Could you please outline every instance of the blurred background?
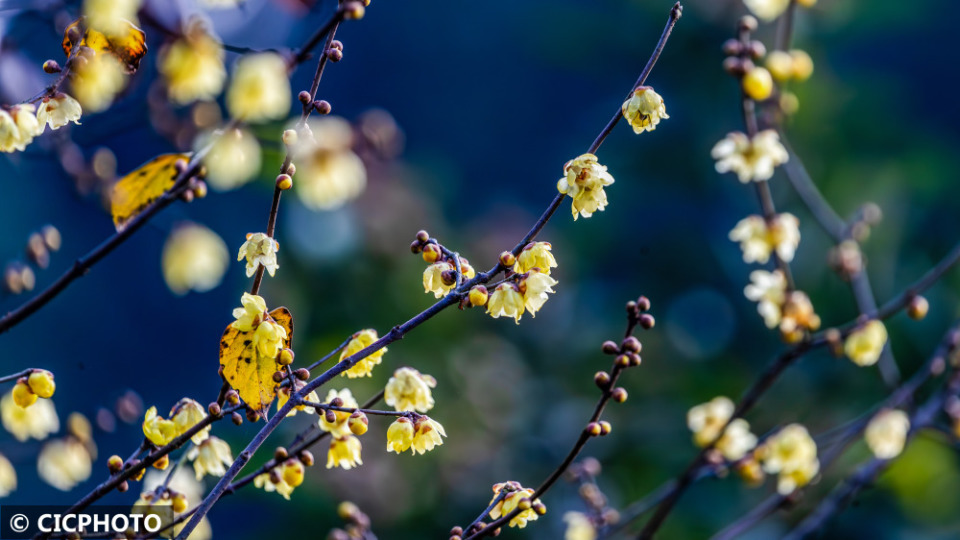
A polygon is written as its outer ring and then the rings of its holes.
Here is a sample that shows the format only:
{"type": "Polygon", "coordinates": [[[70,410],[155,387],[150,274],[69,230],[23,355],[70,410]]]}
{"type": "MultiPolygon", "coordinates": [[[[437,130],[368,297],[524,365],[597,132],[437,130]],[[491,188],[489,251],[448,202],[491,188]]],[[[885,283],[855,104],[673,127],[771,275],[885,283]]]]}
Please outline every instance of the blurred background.
{"type": "MultiPolygon", "coordinates": [[[[651,299],[657,326],[642,334],[643,366],[620,379],[631,399],[607,408],[614,435],[591,441],[584,452],[604,464],[598,483],[614,507],[623,508],[682,471],[696,452],[684,421],[687,409],[721,394],[736,399],[782,346],[741,293],[751,270],[727,235],[740,218],[758,211],[753,188],[715,173],[709,149],[729,131],[742,129],[736,82],[721,69],[721,46],[746,10],[738,0],[691,0],[649,82],[664,97],[670,118],[642,136],[619,124],[598,154],[615,178],[606,211],[573,223],[567,201],[539,238],[554,245],[558,291],[534,320],[494,320],[477,310],[448,310],[391,347],[371,378],[334,381],[362,401],[382,388],[395,368],[407,365],[438,378],[433,416],[447,428],[445,445],[421,457],[384,452],[385,424],[372,417],[359,470],[324,470],[325,447],[290,502],[251,486],[219,503],[209,516],[215,537],[320,536],[336,525],[335,503],[351,499],[369,514],[380,538],[444,538],[452,525],[466,525],[488,504],[493,483],[514,479],[534,488],[568,452],[598,398],[592,375],[610,365],[599,344],[623,335],[625,302],[643,293],[651,299]]],[[[319,358],[357,330],[374,327],[382,334],[435,301],[421,290],[422,260],[407,249],[417,230],[425,229],[484,271],[523,235],[553,196],[565,162],[583,152],[619,106],[657,41],[671,5],[670,0],[427,2],[373,1],[363,20],[340,27],[345,60],[328,66],[318,94],[355,128],[354,150],[365,160],[366,187],[356,198],[329,210],[314,210],[295,196],[282,199],[278,229],[280,271],[261,290],[270,306],[285,305],[295,313],[297,364],[319,358]]],[[[90,478],[64,493],[40,481],[34,464],[42,443],[0,434],[0,451],[16,466],[19,487],[4,502],[72,504],[105,477],[107,457],[128,455],[142,439],[140,420],[124,423],[117,401],[168,409],[184,395],[206,404],[217,396],[217,342],[249,280],[233,257],[248,232],[263,231],[281,155],[280,122],[255,127],[263,152],[260,174],[246,186],[171,207],[37,314],[0,338],[3,373],[41,366],[57,374],[56,408],[62,421],[74,410],[92,419],[98,453],[90,478]],[[163,279],[162,253],[169,234],[184,222],[200,223],[222,237],[231,260],[221,283],[206,293],[174,294],[163,279]]],[[[940,258],[960,237],[959,102],[953,98],[957,53],[953,28],[960,6],[947,0],[917,3],[822,0],[798,13],[794,45],[809,52],[817,66],[812,80],[793,87],[801,107],[786,129],[815,181],[842,216],[852,216],[866,201],[878,204],[885,215],[863,246],[878,301],[897,294],[940,258]]],[[[302,43],[334,10],[332,0],[246,0],[239,9],[209,10],[188,1],[147,1],[140,14],[150,51],[114,106],[0,159],[0,261],[23,261],[28,236],[48,223],[60,229],[62,244],[45,270],[35,267],[35,291],[1,297],[3,313],[32,296],[115,230],[96,188],[160,153],[189,149],[199,115],[196,108],[163,105],[155,55],[181,19],[199,13],[228,46],[286,49],[302,43]]],[[[953,440],[925,433],[859,503],[832,521],[821,538],[955,538],[960,532],[960,468],[953,440]]],[[[857,416],[887,395],[876,368],[861,368],[817,351],[792,368],[747,418],[757,433],[799,421],[816,434],[857,416]]],[[[79,14],[79,2],[0,1],[0,102],[27,100],[50,82],[39,66],[48,58],[62,59],[62,31],[79,14]]],[[[826,266],[830,244],[779,171],[770,182],[779,209],[800,217],[802,239],[793,267],[799,287],[808,292],[827,328],[857,315],[849,286],[826,266]]],[[[773,480],[753,490],[729,478],[702,482],[687,493],[663,529],[663,538],[706,538],[776,491],[773,480]]],[[[954,271],[929,292],[930,316],[917,323],[900,314],[887,323],[901,371],[909,375],[925,360],[957,313],[959,275],[954,271]]],[[[794,509],[762,523],[749,538],[771,538],[785,531],[870,452],[857,442],[794,509]]],[[[584,509],[575,487],[562,481],[546,498],[548,514],[513,537],[560,538],[565,511],[584,509]]],[[[251,463],[258,466],[312,420],[301,414],[281,426],[251,463]]],[[[259,426],[223,423],[213,430],[238,452],[259,426]]],[[[293,92],[308,88],[314,70],[308,62],[293,77],[293,92]]],[[[136,485],[103,501],[132,504],[141,487],[136,485]]],[[[758,35],[772,48],[773,26],[762,24],[758,35]]],[[[227,51],[228,70],[239,55],[227,51]]]]}

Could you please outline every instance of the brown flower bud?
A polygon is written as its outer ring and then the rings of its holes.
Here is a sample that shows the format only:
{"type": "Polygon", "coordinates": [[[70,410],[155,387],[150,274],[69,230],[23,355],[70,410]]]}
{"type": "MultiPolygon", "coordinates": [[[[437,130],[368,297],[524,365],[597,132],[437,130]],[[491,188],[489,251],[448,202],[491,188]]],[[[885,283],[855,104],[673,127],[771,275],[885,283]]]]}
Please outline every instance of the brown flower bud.
{"type": "Polygon", "coordinates": [[[655,318],[651,315],[647,313],[643,313],[639,318],[639,322],[640,326],[646,330],[652,329],[655,325],[655,318]]]}
{"type": "Polygon", "coordinates": [[[651,307],[651,301],[645,296],[640,296],[637,301],[637,306],[640,311],[648,311],[651,307]]]}
{"type": "Polygon", "coordinates": [[[619,348],[616,343],[610,340],[606,340],[602,345],[602,351],[604,354],[613,355],[619,353],[619,348]]]}
{"type": "Polygon", "coordinates": [[[601,389],[606,389],[609,385],[611,381],[611,377],[606,371],[600,371],[595,374],[594,379],[595,384],[601,389]]]}
{"type": "Polygon", "coordinates": [[[929,301],[923,296],[917,295],[912,298],[909,303],[907,309],[907,313],[909,317],[915,320],[920,320],[926,317],[929,310],[929,301]]]}
{"type": "Polygon", "coordinates": [[[637,338],[633,336],[628,336],[622,343],[623,350],[634,353],[640,353],[642,346],[640,342],[637,338]]]}
{"type": "Polygon", "coordinates": [[[308,450],[303,450],[298,453],[298,458],[306,467],[310,467],[314,465],[315,461],[313,454],[308,450]]]}
{"type": "Polygon", "coordinates": [[[341,50],[331,47],[325,51],[326,56],[330,61],[335,63],[341,61],[343,57],[343,53],[341,50]]]}
{"type": "Polygon", "coordinates": [[[124,463],[122,458],[118,455],[114,455],[109,458],[107,463],[108,469],[112,475],[122,471],[124,463]]]}
{"type": "Polygon", "coordinates": [[[293,186],[293,182],[291,176],[286,174],[282,174],[277,176],[276,181],[276,187],[281,190],[290,190],[293,186]]]}
{"type": "Polygon", "coordinates": [[[211,402],[208,406],[208,411],[211,416],[218,417],[222,414],[222,410],[220,405],[215,402],[211,402]]]}
{"type": "Polygon", "coordinates": [[[310,376],[310,371],[305,368],[301,368],[294,371],[293,374],[296,378],[302,381],[308,380],[310,376]]]}
{"type": "Polygon", "coordinates": [[[242,415],[238,412],[234,411],[231,416],[231,419],[232,423],[238,426],[242,424],[243,423],[243,419],[242,415]]]}
{"type": "Polygon", "coordinates": [[[307,91],[301,91],[298,95],[298,97],[299,101],[305,105],[311,102],[312,98],[311,94],[307,91]]]}
{"type": "Polygon", "coordinates": [[[512,268],[516,262],[516,258],[511,251],[505,251],[500,254],[499,259],[500,264],[508,268],[512,268]]]}
{"type": "Polygon", "coordinates": [[[259,412],[253,409],[247,408],[246,415],[247,419],[251,422],[256,422],[260,420],[261,416],[259,412]]]}
{"type": "Polygon", "coordinates": [[[611,393],[611,398],[615,401],[619,403],[623,403],[628,399],[628,394],[626,390],[621,387],[616,387],[611,393]]]}
{"type": "Polygon", "coordinates": [[[324,100],[319,100],[312,102],[315,109],[319,114],[324,115],[330,114],[332,110],[332,106],[328,101],[324,100]]]}

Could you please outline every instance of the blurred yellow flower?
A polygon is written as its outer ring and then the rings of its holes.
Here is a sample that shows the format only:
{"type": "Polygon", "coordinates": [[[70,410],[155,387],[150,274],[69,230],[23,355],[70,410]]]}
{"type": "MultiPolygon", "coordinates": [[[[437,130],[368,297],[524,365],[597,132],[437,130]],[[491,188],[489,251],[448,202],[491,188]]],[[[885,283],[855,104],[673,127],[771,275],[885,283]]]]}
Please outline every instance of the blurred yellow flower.
{"type": "Polygon", "coordinates": [[[537,267],[543,274],[549,275],[552,268],[559,266],[551,251],[553,246],[548,242],[531,242],[524,247],[521,251],[513,268],[514,273],[525,273],[537,267]]]}
{"type": "Polygon", "coordinates": [[[195,223],[187,222],[176,226],[167,239],[163,248],[162,265],[164,279],[169,289],[178,296],[193,290],[200,293],[208,291],[219,285],[229,265],[229,254],[226,244],[215,232],[204,226],[195,223]]]}
{"type": "Polygon", "coordinates": [[[128,28],[127,21],[137,24],[137,13],[141,4],[141,0],[84,0],[83,7],[83,14],[86,18],[88,26],[107,34],[120,34],[128,28]]]}
{"type": "Polygon", "coordinates": [[[38,397],[37,395],[33,393],[27,383],[19,380],[14,386],[12,390],[12,394],[15,404],[20,407],[25,409],[33,405],[37,401],[38,397]]]}
{"type": "Polygon", "coordinates": [[[387,431],[387,451],[400,454],[410,448],[413,442],[415,431],[413,422],[408,417],[398,417],[389,427],[387,431]]]}
{"type": "Polygon", "coordinates": [[[782,309],[782,318],[780,322],[780,332],[787,342],[794,343],[802,339],[804,331],[815,331],[820,328],[821,321],[819,316],[815,313],[814,308],[807,294],[802,291],[791,291],[786,296],[782,309]]]}
{"type": "Polygon", "coordinates": [[[772,177],[776,167],[788,161],[789,156],[786,150],[780,142],[778,133],[774,130],[764,130],[756,135],[751,139],[741,132],[732,132],[716,144],[711,151],[712,157],[717,160],[715,167],[718,173],[735,172],[742,183],[746,183],[750,181],[765,181],[772,177]]]}
{"type": "Polygon", "coordinates": [[[705,447],[718,438],[722,429],[732,417],[735,407],[734,402],[725,396],[718,396],[710,401],[691,408],[687,414],[687,425],[693,433],[695,444],[700,447],[705,447]]]}
{"type": "Polygon", "coordinates": [[[745,73],[742,82],[742,87],[745,94],[751,99],[757,101],[761,101],[770,97],[773,91],[773,79],[770,72],[766,68],[762,67],[756,66],[745,73]]]}
{"type": "Polygon", "coordinates": [[[870,320],[866,325],[850,334],[844,342],[844,352],[857,366],[870,366],[877,362],[888,339],[888,333],[883,323],[878,320],[870,320]]]}
{"type": "MultiPolygon", "coordinates": [[[[188,398],[183,398],[177,404],[171,413],[171,419],[175,424],[177,436],[181,435],[202,421],[208,416],[205,408],[195,400],[188,398]]],[[[209,435],[211,427],[208,425],[193,435],[191,439],[194,444],[199,444],[206,440],[209,435]]]]}
{"type": "Polygon", "coordinates": [[[28,377],[27,383],[31,391],[39,397],[47,399],[51,398],[54,393],[56,387],[53,374],[47,370],[37,369],[30,373],[28,377]]]}
{"type": "Polygon", "coordinates": [[[11,391],[0,400],[0,418],[5,429],[9,432],[18,440],[22,442],[31,438],[42,440],[59,430],[59,420],[53,402],[49,400],[41,400],[30,407],[25,409],[16,404],[11,391]]]}
{"type": "Polygon", "coordinates": [[[751,450],[756,446],[758,439],[754,434],[750,432],[749,423],[745,420],[741,418],[732,420],[714,447],[729,461],[736,461],[741,459],[751,450]]]}
{"type": "Polygon", "coordinates": [[[66,94],[59,92],[55,96],[43,98],[37,110],[37,119],[42,124],[47,124],[50,128],[55,130],[66,125],[71,122],[80,125],[79,120],[82,114],[82,109],[80,104],[77,100],[66,94]]]}
{"type": "MultiPolygon", "coordinates": [[[[0,111],[4,115],[8,115],[12,121],[15,129],[5,137],[0,138],[0,150],[5,152],[25,150],[26,146],[31,143],[34,138],[43,132],[44,125],[40,123],[35,114],[35,107],[31,104],[20,104],[15,106],[11,109],[9,114],[5,111],[0,111]]],[[[8,124],[8,120],[4,120],[2,124],[8,124]]]]}
{"type": "Polygon", "coordinates": [[[747,285],[744,290],[745,297],[752,301],[758,302],[758,312],[763,317],[765,325],[769,328],[774,328],[781,322],[783,306],[786,301],[786,293],[787,283],[784,275],[779,269],[772,272],[761,270],[756,270],[750,273],[751,284],[747,285]]]}
{"type": "Polygon", "coordinates": [[[255,487],[264,489],[267,493],[275,491],[289,501],[294,488],[285,482],[282,477],[280,472],[275,469],[273,471],[262,473],[254,478],[254,483],[255,487]]]}
{"type": "Polygon", "coordinates": [[[278,242],[264,233],[248,233],[246,237],[246,241],[241,245],[237,260],[240,261],[246,259],[246,273],[247,277],[251,277],[256,273],[258,266],[263,266],[270,276],[274,276],[278,268],[277,257],[277,252],[279,248],[278,242]]]}
{"type": "Polygon", "coordinates": [[[92,458],[86,446],[81,442],[73,438],[52,440],[44,445],[39,454],[37,467],[40,478],[57,489],[63,491],[69,491],[78,484],[88,479],[92,471],[92,458]]]}
{"type": "Polygon", "coordinates": [[[0,497],[5,497],[17,489],[17,476],[14,468],[8,459],[0,453],[0,497]]]}
{"type": "Polygon", "coordinates": [[[766,440],[755,452],[756,457],[762,462],[763,468],[767,473],[779,475],[778,484],[778,492],[783,495],[789,494],[797,488],[805,485],[813,479],[819,470],[819,462],[817,458],[817,446],[805,427],[799,424],[790,424],[766,440]]]}
{"type": "Polygon", "coordinates": [[[903,451],[910,428],[910,419],[904,411],[898,410],[885,409],[876,414],[871,420],[865,431],[865,440],[872,453],[879,459],[891,459],[897,456],[903,451]]]}
{"type": "Polygon", "coordinates": [[[358,197],[366,187],[367,175],[364,163],[352,150],[353,129],[347,121],[341,118],[328,116],[310,122],[303,128],[294,151],[294,161],[297,165],[297,181],[295,185],[298,195],[305,206],[313,210],[332,210],[358,197]]]}
{"type": "Polygon", "coordinates": [[[336,466],[347,470],[362,465],[361,452],[362,446],[360,440],[356,436],[348,435],[342,438],[334,438],[330,443],[326,468],[332,468],[336,466]]]}
{"type": "Polygon", "coordinates": [[[517,285],[510,283],[501,283],[489,297],[487,304],[487,314],[494,318],[498,318],[502,316],[513,317],[518,325],[525,309],[525,300],[523,295],[519,291],[517,285]]]}
{"type": "Polygon", "coordinates": [[[200,19],[192,19],[186,26],[182,36],[161,52],[158,69],[166,80],[170,99],[176,103],[185,104],[200,100],[212,100],[221,92],[226,76],[223,47],[200,19]]]}
{"type": "Polygon", "coordinates": [[[253,332],[252,344],[262,356],[269,358],[276,358],[287,337],[286,329],[279,324],[271,320],[265,320],[265,315],[267,311],[266,304],[261,296],[244,293],[241,299],[242,307],[234,309],[233,315],[236,319],[232,326],[242,332],[253,332]]]}
{"type": "Polygon", "coordinates": [[[123,68],[116,56],[106,53],[101,53],[83,57],[84,61],[79,62],[73,76],[72,83],[73,92],[82,107],[89,112],[99,112],[108,108],[118,93],[122,90],[126,83],[126,76],[123,68]]]}
{"type": "MultiPolygon", "coordinates": [[[[330,432],[334,438],[341,437],[341,438],[351,434],[348,424],[350,412],[332,411],[335,418],[335,422],[328,422],[325,414],[319,414],[319,426],[323,431],[330,432]]],[[[328,393],[323,403],[329,403],[335,399],[339,398],[342,402],[341,407],[348,408],[356,408],[360,406],[349,389],[345,389],[338,391],[332,388],[328,393]]]]}
{"type": "Polygon", "coordinates": [[[744,262],[749,263],[756,262],[764,264],[768,262],[771,253],[775,251],[780,259],[785,262],[792,261],[800,240],[799,221],[794,215],[787,213],[776,214],[769,223],[761,216],[757,215],[749,216],[740,221],[729,234],[730,240],[740,243],[744,262]]]}
{"type": "Polygon", "coordinates": [[[227,108],[233,118],[247,122],[258,122],[283,118],[290,112],[291,92],[287,71],[287,65],[279,55],[272,53],[256,53],[243,56],[236,63],[231,84],[226,95],[227,108]]]}
{"type": "Polygon", "coordinates": [[[396,370],[386,385],[384,392],[384,402],[398,411],[415,411],[426,414],[434,405],[431,389],[435,387],[437,383],[435,378],[429,375],[424,375],[412,368],[403,367],[396,370]]]}
{"type": "Polygon", "coordinates": [[[775,50],[768,53],[765,59],[765,66],[774,79],[783,82],[792,78],[793,74],[793,60],[791,56],[788,52],[780,50],[775,50]]]}
{"type": "Polygon", "coordinates": [[[255,136],[245,129],[235,128],[224,131],[216,131],[198,137],[195,147],[198,151],[209,146],[209,150],[202,159],[207,171],[206,181],[215,189],[222,191],[235,189],[247,183],[256,177],[260,170],[261,164],[261,148],[255,136]]]}
{"type": "MultiPolygon", "coordinates": [[[[381,363],[383,356],[387,351],[386,346],[374,352],[362,359],[355,365],[340,374],[349,378],[355,378],[367,376],[372,376],[373,368],[381,363]]],[[[365,329],[355,333],[350,341],[340,354],[340,362],[355,354],[374,343],[379,338],[375,329],[365,329]]]]}
{"type": "Polygon", "coordinates": [[[281,468],[281,477],[285,483],[293,487],[297,487],[302,484],[305,476],[305,469],[302,462],[295,458],[290,458],[284,462],[281,468]]]}
{"type": "Polygon", "coordinates": [[[790,3],[790,0],[744,0],[744,4],[753,14],[759,18],[769,22],[777,18],[786,10],[790,3]]]}
{"type": "Polygon", "coordinates": [[[607,171],[607,167],[599,164],[595,155],[587,153],[580,156],[564,164],[564,177],[559,180],[557,186],[559,192],[570,196],[572,200],[572,212],[575,221],[579,216],[588,218],[598,211],[603,211],[608,202],[604,188],[614,183],[614,179],[607,171]]]}
{"type": "Polygon", "coordinates": [[[799,49],[794,49],[789,52],[792,61],[791,74],[794,79],[800,81],[804,81],[808,79],[812,76],[814,69],[814,64],[812,59],[808,53],[799,49]]]}
{"type": "Polygon", "coordinates": [[[225,466],[231,465],[233,461],[231,450],[228,443],[214,436],[210,436],[201,443],[190,450],[188,458],[193,460],[193,466],[196,480],[200,480],[206,475],[221,477],[227,472],[225,466]]]}
{"type": "Polygon", "coordinates": [[[664,102],[661,96],[648,86],[641,86],[636,88],[630,98],[623,103],[621,109],[623,117],[629,122],[636,134],[646,131],[653,131],[662,119],[667,119],[664,102]]]}
{"type": "Polygon", "coordinates": [[[564,514],[563,520],[568,525],[565,531],[564,540],[595,540],[598,535],[592,521],[586,514],[579,512],[568,512],[564,514]]]}
{"type": "Polygon", "coordinates": [[[445,437],[446,433],[442,425],[434,420],[426,416],[420,416],[414,422],[414,427],[415,431],[411,446],[415,455],[416,453],[424,454],[438,446],[443,444],[441,436],[445,437]]]}
{"type": "Polygon", "coordinates": [[[12,116],[4,110],[0,109],[0,151],[5,152],[12,152],[16,150],[20,137],[19,130],[12,116]]]}

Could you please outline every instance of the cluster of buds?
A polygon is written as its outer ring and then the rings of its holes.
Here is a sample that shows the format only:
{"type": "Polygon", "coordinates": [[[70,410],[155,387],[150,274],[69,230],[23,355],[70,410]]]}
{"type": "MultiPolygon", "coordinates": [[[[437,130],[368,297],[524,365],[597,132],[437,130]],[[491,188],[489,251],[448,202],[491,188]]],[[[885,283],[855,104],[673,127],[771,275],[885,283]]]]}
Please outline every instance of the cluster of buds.
{"type": "Polygon", "coordinates": [[[462,279],[471,279],[477,274],[467,259],[446,249],[425,230],[420,230],[410,247],[412,253],[421,255],[423,259],[429,265],[423,272],[423,283],[425,292],[434,294],[436,298],[441,298],[449,293],[462,279]]]}
{"type": "Polygon", "coordinates": [[[348,501],[344,501],[338,505],[337,510],[338,515],[345,523],[344,529],[337,528],[330,531],[326,540],[345,540],[369,538],[373,536],[370,529],[371,525],[369,517],[363,512],[359,508],[356,504],[348,501]]]}
{"type": "Polygon", "coordinates": [[[618,511],[609,505],[607,498],[597,485],[596,480],[601,472],[601,463],[593,457],[589,457],[580,462],[573,464],[566,473],[569,481],[579,484],[578,493],[587,508],[587,512],[568,511],[563,518],[567,525],[566,532],[566,538],[595,538],[599,529],[618,523],[620,519],[620,515],[618,511]]]}
{"type": "MultiPolygon", "coordinates": [[[[208,188],[205,180],[207,171],[205,166],[201,166],[186,180],[187,184],[186,189],[182,192],[180,196],[183,201],[188,203],[196,199],[204,198],[208,193],[208,188]]],[[[176,162],[174,167],[179,178],[187,169],[189,164],[185,159],[176,162]]]]}
{"type": "Polygon", "coordinates": [[[738,30],[739,39],[731,39],[724,43],[723,51],[726,56],[723,62],[723,67],[727,72],[740,80],[744,94],[755,101],[762,101],[770,97],[774,90],[773,77],[765,67],[759,66],[754,62],[761,60],[766,54],[766,48],[762,42],[750,39],[750,34],[757,29],[757,20],[751,16],[745,16],[740,19],[738,30]]]}
{"type": "Polygon", "coordinates": [[[51,398],[55,391],[56,387],[53,374],[47,370],[35,369],[29,375],[19,378],[13,389],[12,393],[14,401],[19,407],[26,408],[32,405],[37,401],[38,397],[47,399],[51,398]]]}
{"type": "MultiPolygon", "coordinates": [[[[46,269],[49,265],[51,252],[59,251],[62,241],[61,235],[57,228],[52,225],[45,225],[41,229],[30,234],[25,249],[28,260],[39,269],[46,269]]],[[[19,294],[33,289],[36,283],[36,274],[29,264],[19,261],[11,261],[6,266],[3,277],[4,287],[7,291],[13,294],[19,294]]]]}

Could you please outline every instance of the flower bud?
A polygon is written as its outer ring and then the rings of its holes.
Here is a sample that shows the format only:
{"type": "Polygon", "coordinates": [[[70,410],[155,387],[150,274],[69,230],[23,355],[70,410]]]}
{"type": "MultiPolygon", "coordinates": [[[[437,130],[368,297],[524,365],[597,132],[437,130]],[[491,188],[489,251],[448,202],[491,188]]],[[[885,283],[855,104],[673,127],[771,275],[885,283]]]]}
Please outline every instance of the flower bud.
{"type": "Polygon", "coordinates": [[[422,248],[422,257],[424,261],[431,264],[435,262],[440,258],[441,252],[440,248],[435,244],[428,244],[422,248]]]}
{"type": "Polygon", "coordinates": [[[285,461],[283,468],[282,477],[284,482],[293,487],[297,487],[303,483],[305,470],[303,465],[299,460],[292,459],[285,461]]]}
{"type": "Polygon", "coordinates": [[[599,423],[595,422],[590,422],[585,429],[586,433],[591,436],[600,436],[602,433],[602,429],[599,423]]]}
{"type": "Polygon", "coordinates": [[[60,73],[62,69],[58,62],[52,59],[47,59],[43,64],[42,68],[44,72],[49,74],[60,73]]]}
{"type": "Polygon", "coordinates": [[[242,424],[243,423],[243,419],[242,415],[238,412],[234,411],[232,414],[231,419],[232,423],[238,426],[242,424]]]}
{"type": "Polygon", "coordinates": [[[56,385],[55,386],[54,377],[51,372],[44,370],[35,370],[28,376],[28,384],[32,392],[38,396],[44,398],[50,398],[54,394],[56,385]]]}
{"type": "Polygon", "coordinates": [[[604,354],[613,355],[619,353],[619,348],[616,343],[610,340],[606,340],[602,345],[602,351],[604,354]]]}
{"type": "Polygon", "coordinates": [[[313,454],[308,450],[303,450],[298,453],[298,458],[306,467],[310,467],[314,465],[315,461],[313,454]]]}
{"type": "Polygon", "coordinates": [[[365,8],[363,3],[354,1],[349,3],[344,6],[344,18],[350,20],[357,20],[362,19],[365,13],[365,8]]]}
{"type": "Polygon", "coordinates": [[[441,274],[441,281],[446,285],[450,286],[456,284],[456,278],[457,274],[455,270],[444,270],[441,274]]]}
{"type": "Polygon", "coordinates": [[[773,80],[771,74],[766,68],[760,67],[754,67],[746,72],[742,81],[742,86],[743,90],[747,96],[756,101],[763,101],[771,96],[773,89],[773,80]]]}
{"type": "Polygon", "coordinates": [[[38,396],[32,392],[26,382],[25,383],[22,378],[14,386],[12,393],[14,401],[19,407],[24,408],[30,407],[32,405],[36,402],[38,396]]]}
{"type": "Polygon", "coordinates": [[[192,190],[196,198],[201,199],[207,196],[209,191],[206,182],[198,179],[195,184],[192,190]]]}
{"type": "Polygon", "coordinates": [[[623,350],[634,353],[640,353],[642,346],[640,342],[637,338],[633,336],[628,336],[622,343],[623,350]]]}
{"type": "Polygon", "coordinates": [[[276,447],[274,454],[274,461],[279,462],[286,460],[289,456],[286,448],[282,447],[276,447]]]}
{"type": "Polygon", "coordinates": [[[113,455],[108,459],[107,463],[108,469],[111,474],[115,474],[119,472],[123,469],[123,459],[117,455],[113,455]]]}
{"type": "Polygon", "coordinates": [[[291,176],[286,174],[282,174],[277,176],[276,181],[276,187],[282,191],[288,190],[293,187],[293,182],[291,176]]]}
{"type": "Polygon", "coordinates": [[[594,379],[595,384],[600,388],[605,389],[609,385],[611,381],[611,377],[606,371],[600,371],[595,374],[594,379]]]}
{"type": "Polygon", "coordinates": [[[282,140],[285,145],[290,146],[295,145],[298,141],[298,134],[296,130],[288,129],[283,132],[282,136],[282,140]]]}
{"type": "Polygon", "coordinates": [[[426,243],[429,239],[429,233],[425,230],[421,230],[416,233],[416,240],[421,243],[426,243]]]}
{"type": "Polygon", "coordinates": [[[503,251],[499,257],[499,261],[501,265],[508,268],[512,268],[516,263],[516,258],[513,253],[508,251],[503,251]]]}
{"type": "Polygon", "coordinates": [[[293,363],[295,356],[293,350],[286,348],[281,350],[278,356],[277,360],[280,365],[285,366],[290,365],[293,363]]]}
{"type": "Polygon", "coordinates": [[[420,242],[415,240],[416,241],[411,242],[410,247],[410,249],[411,253],[416,254],[420,254],[422,251],[422,246],[420,242]]]}
{"type": "Polygon", "coordinates": [[[740,41],[732,38],[725,41],[722,46],[722,51],[725,56],[737,56],[741,54],[742,50],[742,45],[740,41]]]}
{"type": "Polygon", "coordinates": [[[341,61],[343,57],[343,54],[341,50],[331,47],[325,51],[326,56],[330,61],[335,63],[341,61]]]}
{"type": "Polygon", "coordinates": [[[619,403],[623,403],[628,399],[628,394],[626,390],[621,387],[616,387],[611,393],[611,398],[615,401],[619,403]]]}
{"type": "Polygon", "coordinates": [[[739,21],[738,27],[741,31],[750,32],[756,31],[758,27],[758,22],[756,18],[750,15],[744,15],[739,21]]]}
{"type": "Polygon", "coordinates": [[[925,297],[918,295],[912,298],[909,303],[907,309],[907,313],[909,317],[915,320],[921,320],[927,315],[929,308],[929,303],[925,297]]]}
{"type": "Polygon", "coordinates": [[[756,40],[754,40],[749,43],[748,50],[749,54],[754,60],[758,60],[762,58],[766,55],[766,49],[763,43],[756,40]]]}
{"type": "Polygon", "coordinates": [[[337,422],[337,418],[334,412],[334,411],[327,409],[324,414],[324,418],[327,423],[330,424],[336,424],[337,422]]]}
{"type": "Polygon", "coordinates": [[[186,495],[182,493],[178,493],[173,497],[172,504],[172,508],[174,512],[178,514],[186,511],[188,506],[188,501],[186,495]]]}
{"type": "Polygon", "coordinates": [[[153,467],[159,470],[164,470],[168,467],[169,463],[169,455],[165,454],[157,460],[152,463],[153,467]]]}
{"type": "Polygon", "coordinates": [[[123,481],[116,487],[117,491],[122,493],[128,491],[129,489],[129,485],[128,481],[123,481]]]}
{"type": "Polygon", "coordinates": [[[294,371],[293,374],[296,378],[302,381],[308,380],[310,376],[310,371],[305,368],[301,368],[294,371]]]}
{"type": "Polygon", "coordinates": [[[365,434],[368,428],[368,418],[363,412],[357,411],[348,418],[348,427],[353,434],[359,436],[365,434]]]}
{"type": "Polygon", "coordinates": [[[631,364],[629,355],[625,354],[622,354],[617,357],[616,361],[616,365],[622,368],[630,367],[630,363],[631,364]]]}
{"type": "Polygon", "coordinates": [[[226,401],[232,405],[238,405],[240,401],[239,395],[237,391],[232,389],[227,392],[225,397],[226,401]]]}
{"type": "Polygon", "coordinates": [[[652,329],[655,325],[655,320],[653,316],[645,313],[639,317],[639,322],[640,326],[646,330],[652,329]]]}
{"type": "Polygon", "coordinates": [[[273,382],[278,384],[284,379],[285,375],[282,371],[277,371],[273,373],[272,378],[273,382]]]}
{"type": "Polygon", "coordinates": [[[544,515],[547,511],[546,506],[539,500],[537,500],[532,503],[532,507],[535,512],[539,515],[544,515]]]}
{"type": "Polygon", "coordinates": [[[641,357],[637,354],[633,353],[628,353],[627,355],[630,359],[629,367],[636,367],[641,365],[642,361],[641,357]]]}
{"type": "Polygon", "coordinates": [[[469,300],[472,306],[477,307],[484,306],[488,300],[488,291],[485,286],[481,285],[471,288],[469,295],[469,300]]]}
{"type": "Polygon", "coordinates": [[[612,429],[612,427],[610,423],[606,421],[601,421],[600,420],[599,425],[601,429],[601,435],[606,435],[610,433],[612,429]]]}
{"type": "Polygon", "coordinates": [[[517,508],[518,508],[523,511],[530,509],[532,505],[530,499],[525,497],[518,501],[517,508]]]}
{"type": "Polygon", "coordinates": [[[312,98],[311,94],[307,91],[301,91],[298,95],[298,97],[299,101],[305,105],[311,102],[312,98]]]}
{"type": "Polygon", "coordinates": [[[333,40],[330,45],[333,48],[343,51],[343,43],[339,40],[333,40]]]}
{"type": "Polygon", "coordinates": [[[324,115],[330,114],[332,110],[332,106],[328,101],[324,100],[319,100],[312,102],[315,109],[319,114],[324,115]]]}
{"type": "Polygon", "coordinates": [[[247,419],[251,422],[255,422],[259,421],[261,416],[260,413],[255,410],[248,408],[246,412],[247,419]]]}

